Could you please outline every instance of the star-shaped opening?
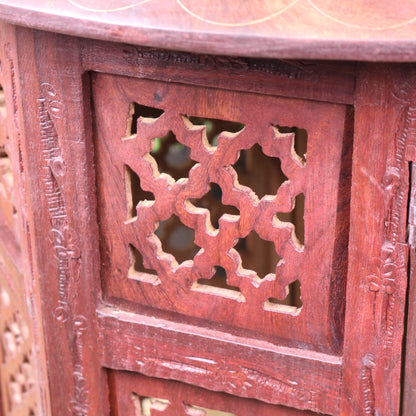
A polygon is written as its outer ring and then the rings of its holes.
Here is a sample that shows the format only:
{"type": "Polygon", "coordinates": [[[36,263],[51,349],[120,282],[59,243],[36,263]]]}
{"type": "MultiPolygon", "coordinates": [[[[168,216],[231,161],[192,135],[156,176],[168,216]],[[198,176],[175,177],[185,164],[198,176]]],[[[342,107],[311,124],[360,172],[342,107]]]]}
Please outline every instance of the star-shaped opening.
{"type": "Polygon", "coordinates": [[[128,273],[128,278],[135,280],[155,284],[159,284],[160,280],[155,270],[145,268],[143,262],[143,258],[140,252],[137,248],[132,245],[129,245],[130,267],[128,273]]]}
{"type": "Polygon", "coordinates": [[[197,163],[190,158],[191,150],[177,140],[174,134],[170,131],[165,136],[154,139],[153,149],[151,150],[151,154],[157,163],[159,172],[168,174],[176,180],[187,177],[191,168],[197,163]]]}
{"type": "Polygon", "coordinates": [[[192,260],[195,255],[199,250],[199,248],[195,243],[195,231],[181,223],[179,219],[176,215],[172,215],[167,221],[160,221],[155,233],[162,243],[162,250],[173,255],[178,263],[181,263],[187,260],[192,260]]]}
{"type": "Polygon", "coordinates": [[[302,164],[306,164],[307,148],[307,141],[308,137],[307,130],[296,127],[276,126],[279,132],[284,134],[291,133],[295,133],[293,150],[295,152],[302,164]]]}
{"type": "Polygon", "coordinates": [[[193,285],[192,289],[201,292],[220,296],[239,301],[244,301],[244,297],[238,287],[229,285],[227,282],[227,278],[225,269],[220,266],[215,266],[215,273],[212,277],[208,279],[202,278],[197,280],[193,285]]]}
{"type": "Polygon", "coordinates": [[[247,150],[241,150],[239,159],[237,161],[233,166],[236,171],[238,176],[238,180],[240,184],[248,187],[255,192],[259,199],[266,195],[276,195],[278,188],[288,179],[284,174],[281,168],[281,163],[279,158],[266,156],[263,152],[261,146],[256,144],[247,150]]]}
{"type": "Polygon", "coordinates": [[[235,207],[230,205],[226,205],[222,204],[222,191],[219,185],[215,183],[209,183],[210,191],[203,196],[202,198],[198,199],[192,199],[190,200],[193,205],[199,208],[205,208],[209,210],[211,223],[214,228],[218,230],[219,224],[219,219],[225,214],[238,215],[240,214],[239,210],[235,207]]]}
{"type": "Polygon", "coordinates": [[[292,236],[293,241],[299,248],[303,248],[305,243],[305,226],[304,221],[305,201],[305,197],[303,193],[297,195],[295,199],[295,205],[292,211],[288,213],[277,213],[276,215],[279,220],[283,222],[288,222],[294,224],[294,233],[292,236]]]}
{"type": "Polygon", "coordinates": [[[126,198],[127,208],[127,220],[137,217],[137,204],[141,201],[147,200],[154,201],[155,199],[154,195],[150,192],[147,192],[142,189],[140,185],[140,178],[128,165],[124,165],[125,169],[126,198]]]}
{"type": "Polygon", "coordinates": [[[242,260],[242,264],[243,268],[253,270],[260,279],[264,279],[268,274],[275,274],[277,264],[282,259],[276,251],[274,243],[266,240],[261,239],[255,231],[250,231],[252,232],[245,237],[240,239],[235,247],[239,254],[242,260]]]}
{"type": "Polygon", "coordinates": [[[298,279],[290,284],[286,288],[286,297],[283,299],[279,299],[274,297],[270,297],[264,304],[264,309],[268,311],[284,313],[288,314],[295,315],[299,314],[301,309],[303,305],[301,298],[301,285],[298,279]]]}

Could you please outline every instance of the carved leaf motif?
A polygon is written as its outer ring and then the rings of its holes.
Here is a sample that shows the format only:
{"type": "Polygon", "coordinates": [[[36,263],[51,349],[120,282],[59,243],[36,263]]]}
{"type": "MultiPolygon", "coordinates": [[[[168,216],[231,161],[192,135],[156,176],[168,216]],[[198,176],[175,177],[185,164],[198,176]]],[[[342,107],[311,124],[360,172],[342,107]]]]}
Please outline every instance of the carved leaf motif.
{"type": "Polygon", "coordinates": [[[373,265],[374,273],[367,277],[367,284],[370,291],[385,293],[389,295],[394,294],[396,287],[394,279],[397,266],[395,262],[396,252],[390,243],[385,243],[381,249],[380,258],[375,258],[373,261],[373,265]]]}

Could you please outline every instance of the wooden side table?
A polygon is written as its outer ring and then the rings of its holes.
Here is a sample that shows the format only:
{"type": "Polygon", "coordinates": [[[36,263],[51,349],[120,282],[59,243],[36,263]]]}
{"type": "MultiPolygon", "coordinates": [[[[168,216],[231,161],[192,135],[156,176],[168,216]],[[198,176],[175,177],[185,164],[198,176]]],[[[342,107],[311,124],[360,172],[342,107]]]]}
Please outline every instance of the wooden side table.
{"type": "Polygon", "coordinates": [[[412,62],[416,47],[416,5],[409,1],[401,7],[357,0],[341,6],[325,0],[197,2],[188,0],[138,1],[57,0],[53,2],[1,1],[0,5],[1,33],[0,52],[7,121],[0,161],[11,166],[1,171],[0,272],[2,342],[1,403],[4,415],[236,415],[411,415],[414,408],[415,350],[414,286],[416,118],[416,68],[412,62]],[[18,308],[23,336],[15,334],[8,319],[3,318],[6,308],[18,308]],[[5,354],[19,337],[15,360],[5,354]]]}

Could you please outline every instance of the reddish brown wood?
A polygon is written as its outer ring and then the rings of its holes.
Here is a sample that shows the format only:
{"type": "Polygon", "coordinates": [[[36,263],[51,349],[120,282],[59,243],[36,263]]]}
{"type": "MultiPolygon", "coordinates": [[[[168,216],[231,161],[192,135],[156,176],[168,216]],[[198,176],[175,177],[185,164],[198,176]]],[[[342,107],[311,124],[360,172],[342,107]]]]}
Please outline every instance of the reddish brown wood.
{"type": "Polygon", "coordinates": [[[0,31],[1,47],[0,45],[1,67],[2,97],[0,129],[1,133],[1,159],[2,173],[1,177],[0,242],[0,290],[1,294],[0,313],[2,344],[0,361],[1,409],[3,415],[49,415],[47,384],[40,381],[47,379],[43,352],[43,334],[38,311],[39,291],[33,288],[33,278],[30,268],[31,254],[29,241],[30,237],[26,221],[25,188],[24,170],[19,162],[21,157],[20,128],[21,119],[19,118],[17,98],[19,87],[16,82],[13,60],[15,56],[13,29],[1,25],[0,31]]]}
{"type": "Polygon", "coordinates": [[[271,406],[258,401],[243,399],[220,393],[214,393],[209,391],[173,381],[163,381],[131,373],[118,371],[110,371],[108,375],[111,392],[114,398],[114,414],[119,415],[127,415],[134,414],[138,416],[145,416],[150,410],[150,416],[158,415],[175,416],[207,416],[214,415],[213,410],[216,416],[259,415],[266,416],[311,416],[317,414],[306,411],[300,411],[279,406],[271,406]]]}
{"type": "Polygon", "coordinates": [[[249,0],[230,0],[226,2],[215,0],[165,0],[162,8],[158,0],[55,0],[53,6],[46,0],[1,0],[0,5],[0,18],[15,24],[72,35],[163,48],[202,53],[287,59],[326,59],[413,62],[416,49],[416,6],[412,0],[402,0],[399,7],[390,1],[351,0],[340,5],[332,0],[279,0],[271,1],[249,0]]]}
{"type": "MultiPolygon", "coordinates": [[[[172,401],[170,410],[163,401],[153,401],[152,414],[200,414],[196,406],[237,415],[266,414],[397,415],[399,404],[408,261],[407,222],[409,162],[416,160],[414,67],[410,65],[270,61],[245,58],[211,57],[94,41],[6,25],[2,27],[2,61],[11,145],[12,170],[18,179],[17,217],[23,264],[39,349],[45,341],[47,377],[39,366],[39,379],[50,388],[51,415],[117,415],[138,413],[145,397],[172,401]],[[186,237],[182,242],[174,236],[179,232],[186,237]]],[[[99,35],[103,22],[86,35],[114,39],[115,34],[99,35]]],[[[176,33],[171,37],[192,52],[193,48],[176,33]]],[[[251,38],[256,45],[261,38],[253,31],[251,38]]],[[[226,5],[216,16],[228,16],[226,5]]],[[[406,374],[405,383],[413,383],[413,377],[406,374]]],[[[158,40],[149,33],[149,45],[158,40]]],[[[44,392],[41,405],[49,403],[44,392]]]]}
{"type": "Polygon", "coordinates": [[[201,55],[127,45],[119,45],[109,42],[100,42],[83,39],[81,43],[82,47],[82,58],[85,69],[93,71],[125,75],[140,78],[151,78],[157,80],[169,80],[193,85],[229,89],[236,91],[250,91],[267,95],[276,95],[290,97],[296,96],[300,98],[344,104],[353,104],[355,90],[356,62],[341,62],[291,61],[281,60],[240,58],[225,56],[201,55]],[[262,82],[258,82],[260,76],[262,82]]]}
{"type": "Polygon", "coordinates": [[[102,365],[107,368],[132,371],[158,378],[179,380],[215,391],[223,391],[241,397],[255,398],[268,403],[278,403],[302,409],[310,409],[327,414],[338,414],[341,371],[341,358],[311,351],[277,346],[267,342],[233,336],[217,330],[202,329],[191,325],[169,323],[169,321],[122,312],[118,309],[103,308],[99,313],[102,337],[100,353],[102,365]]]}
{"type": "MultiPolygon", "coordinates": [[[[23,277],[19,272],[11,257],[5,257],[9,254],[7,248],[1,246],[0,263],[0,330],[1,338],[0,361],[0,390],[1,402],[0,413],[9,416],[37,415],[37,394],[34,349],[34,341],[30,321],[24,299],[25,292],[23,284],[23,277]]],[[[3,237],[13,238],[3,224],[0,228],[3,237]]]]}
{"type": "MultiPolygon", "coordinates": [[[[81,77],[73,78],[74,70],[67,72],[66,77],[56,70],[60,63],[66,62],[67,55],[48,55],[44,58],[56,69],[51,72],[50,67],[41,65],[37,71],[39,84],[32,84],[32,71],[21,70],[29,65],[31,69],[41,43],[42,35],[35,43],[33,31],[12,31],[8,39],[13,39],[11,35],[16,36],[17,45],[9,62],[12,81],[10,92],[17,91],[15,95],[8,95],[17,108],[14,113],[18,129],[22,173],[25,178],[25,194],[28,234],[30,246],[34,248],[31,269],[34,283],[38,289],[32,289],[34,293],[45,290],[51,291],[47,297],[41,296],[41,303],[48,370],[49,387],[51,392],[51,413],[55,415],[73,413],[102,414],[105,403],[94,390],[100,388],[93,380],[99,380],[101,371],[97,364],[85,377],[84,369],[93,365],[96,356],[94,346],[95,335],[93,331],[94,319],[93,309],[88,313],[88,308],[94,306],[93,290],[89,286],[92,282],[80,277],[94,274],[90,269],[95,263],[89,260],[89,251],[78,245],[77,233],[71,222],[71,218],[84,218],[93,228],[95,224],[81,214],[87,212],[82,203],[69,196],[77,194],[75,188],[81,191],[78,195],[86,195],[81,190],[85,188],[84,176],[68,176],[75,180],[80,180],[77,184],[66,181],[66,164],[70,157],[78,158],[77,153],[88,155],[84,147],[86,130],[79,123],[88,113],[77,104],[78,113],[72,113],[77,120],[76,124],[68,124],[66,104],[61,101],[62,92],[60,88],[68,88],[65,94],[70,103],[83,99],[83,87],[81,77]],[[60,147],[61,135],[63,140],[69,137],[71,145],[64,149],[60,147]],[[33,94],[26,96],[20,94],[20,89],[30,88],[33,94]],[[73,209],[70,203],[77,207],[77,212],[73,209]]],[[[56,47],[75,53],[71,63],[76,63],[76,49],[67,43],[56,47]]],[[[52,52],[58,40],[49,37],[52,52]]]]}
{"type": "MultiPolygon", "coordinates": [[[[342,286],[345,270],[338,266],[336,274],[332,272],[332,258],[329,254],[324,262],[317,253],[346,253],[346,244],[332,247],[335,241],[346,241],[338,232],[337,223],[345,223],[345,218],[337,216],[337,202],[341,207],[347,203],[348,193],[338,194],[337,182],[342,162],[343,140],[348,147],[351,137],[344,138],[346,107],[224,92],[210,89],[187,88],[180,85],[99,76],[93,78],[93,92],[96,126],[98,205],[103,264],[102,272],[104,296],[117,305],[117,299],[128,300],[136,310],[144,311],[143,307],[157,308],[151,314],[166,310],[225,324],[232,322],[231,332],[244,333],[239,328],[254,331],[254,337],[278,337],[284,344],[295,346],[308,344],[318,351],[338,352],[342,336],[340,323],[331,312],[331,307],[342,309],[342,293],[337,299],[332,291],[334,286],[342,286]],[[260,199],[250,189],[239,184],[241,180],[233,167],[236,163],[240,149],[249,149],[257,142],[261,144],[263,151],[275,164],[281,161],[282,168],[289,180],[271,195],[260,199]],[[156,159],[150,153],[152,139],[165,135],[171,129],[175,135],[176,140],[191,149],[190,158],[199,163],[189,173],[189,180],[174,181],[171,176],[159,175],[156,159]],[[195,230],[195,243],[199,251],[193,261],[180,264],[160,247],[160,240],[154,232],[158,220],[167,220],[175,214],[184,225],[195,230]],[[254,271],[244,268],[237,243],[253,230],[264,240],[273,242],[282,262],[275,261],[269,275],[258,276],[254,271]],[[222,203],[236,207],[240,216],[222,217],[218,232],[212,226],[208,211],[197,208],[189,201],[201,199],[209,190],[208,183],[217,183],[223,191],[222,203]],[[205,129],[192,124],[185,115],[236,121],[246,125],[240,133],[221,133],[216,148],[204,143],[205,129]],[[142,188],[154,195],[155,202],[138,203],[136,219],[127,214],[128,201],[124,193],[126,165],[139,175],[142,188]],[[274,214],[293,210],[295,196],[305,194],[306,249],[294,235],[293,224],[278,222],[274,214]],[[304,306],[302,310],[275,309],[266,301],[270,298],[285,299],[287,284],[300,280],[304,306]],[[157,120],[138,119],[137,135],[127,134],[130,102],[163,109],[165,113],[157,120]],[[305,165],[292,149],[294,133],[279,133],[278,126],[301,126],[308,134],[308,155],[305,165]],[[143,255],[145,268],[155,270],[159,277],[156,281],[147,274],[134,275],[129,272],[131,262],[128,244],[132,245],[143,255]],[[226,291],[198,284],[198,280],[212,278],[215,266],[221,266],[227,271],[227,284],[240,289],[226,291]],[[321,188],[317,188],[321,165],[325,164],[328,174],[321,188]],[[327,136],[333,137],[332,144],[324,149],[327,136]],[[319,308],[312,302],[319,299],[319,308]],[[322,123],[324,117],[332,122],[322,123]],[[262,106],[260,113],[254,110],[262,106]]],[[[259,174],[258,181],[266,180],[259,174]]]]}
{"type": "Polygon", "coordinates": [[[409,200],[408,220],[409,224],[410,264],[410,273],[407,308],[407,326],[406,330],[407,336],[405,342],[405,362],[401,369],[404,370],[404,377],[401,379],[404,381],[403,392],[402,415],[411,414],[416,405],[416,397],[414,393],[414,386],[416,374],[416,347],[415,343],[416,337],[416,319],[415,315],[416,311],[416,299],[415,286],[416,266],[415,249],[416,239],[415,241],[416,221],[416,167],[412,161],[411,166],[411,194],[409,200]]]}
{"type": "Polygon", "coordinates": [[[406,219],[408,204],[409,152],[415,144],[414,127],[414,111],[410,104],[414,98],[413,76],[414,67],[366,65],[358,78],[357,91],[351,207],[351,224],[349,254],[349,268],[347,288],[346,332],[344,352],[344,391],[341,411],[345,414],[354,414],[363,409],[369,414],[398,414],[399,410],[401,346],[402,341],[407,280],[407,263],[408,247],[406,241],[406,219]]]}

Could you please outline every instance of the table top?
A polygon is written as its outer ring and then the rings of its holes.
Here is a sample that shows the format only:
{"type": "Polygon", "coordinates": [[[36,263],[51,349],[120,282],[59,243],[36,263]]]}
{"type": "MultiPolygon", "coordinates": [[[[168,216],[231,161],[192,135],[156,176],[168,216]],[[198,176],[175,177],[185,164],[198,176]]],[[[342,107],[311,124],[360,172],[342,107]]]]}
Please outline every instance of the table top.
{"type": "Polygon", "coordinates": [[[416,0],[350,0],[346,1],[324,0],[0,0],[0,19],[16,24],[51,31],[86,37],[160,48],[202,53],[222,54],[234,56],[267,57],[285,59],[329,59],[412,62],[416,60],[416,0]]]}

